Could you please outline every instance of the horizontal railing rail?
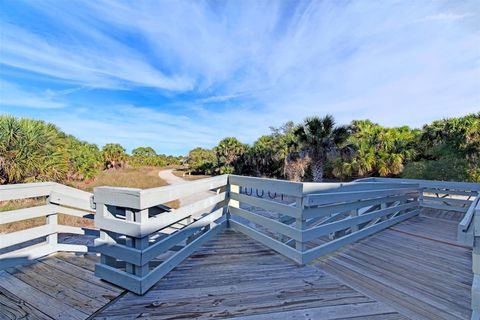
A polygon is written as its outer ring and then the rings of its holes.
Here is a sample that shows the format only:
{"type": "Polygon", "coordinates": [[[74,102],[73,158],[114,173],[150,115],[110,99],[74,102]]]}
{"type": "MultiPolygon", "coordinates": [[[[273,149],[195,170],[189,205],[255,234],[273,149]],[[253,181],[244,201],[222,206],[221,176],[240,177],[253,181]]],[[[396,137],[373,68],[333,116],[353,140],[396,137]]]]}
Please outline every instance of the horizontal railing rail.
{"type": "Polygon", "coordinates": [[[480,318],[480,201],[477,201],[476,205],[473,211],[473,223],[472,223],[474,239],[473,241],[472,260],[472,268],[474,276],[472,281],[471,298],[471,302],[472,314],[471,319],[475,320],[480,318]]]}
{"type": "Polygon", "coordinates": [[[457,228],[457,241],[469,246],[473,246],[473,229],[472,224],[475,207],[479,200],[480,194],[480,184],[476,183],[441,181],[420,180],[414,179],[380,178],[366,178],[355,181],[362,183],[368,182],[375,183],[389,183],[393,182],[402,183],[418,183],[422,190],[422,194],[420,198],[420,207],[457,212],[460,214],[464,214],[457,228]]]}
{"type": "Polygon", "coordinates": [[[88,252],[91,248],[86,244],[79,244],[63,243],[59,237],[60,234],[86,235],[98,236],[98,232],[92,228],[71,226],[59,223],[58,214],[93,220],[94,211],[91,207],[91,200],[92,194],[56,183],[31,183],[0,186],[0,201],[10,201],[37,198],[32,207],[13,209],[8,211],[0,212],[0,225],[4,227],[9,224],[25,224],[20,231],[4,232],[0,235],[0,270],[13,266],[29,262],[31,260],[60,251],[81,252],[88,252]],[[31,227],[28,220],[46,218],[31,227]]]}
{"type": "Polygon", "coordinates": [[[442,210],[449,210],[464,213],[466,213],[472,203],[478,196],[480,192],[480,184],[476,183],[460,182],[438,181],[411,179],[385,178],[367,178],[356,180],[356,182],[373,182],[386,183],[390,182],[403,183],[417,183],[422,189],[422,196],[420,199],[420,206],[430,208],[442,210]]]}

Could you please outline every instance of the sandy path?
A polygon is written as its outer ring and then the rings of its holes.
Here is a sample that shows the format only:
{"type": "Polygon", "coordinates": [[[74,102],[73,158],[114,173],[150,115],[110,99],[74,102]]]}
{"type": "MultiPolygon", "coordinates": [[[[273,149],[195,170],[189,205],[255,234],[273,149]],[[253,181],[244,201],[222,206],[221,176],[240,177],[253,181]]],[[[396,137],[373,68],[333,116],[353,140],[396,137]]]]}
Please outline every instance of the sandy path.
{"type": "MultiPolygon", "coordinates": [[[[182,184],[183,183],[189,183],[186,180],[173,174],[174,169],[167,169],[163,170],[160,170],[158,174],[159,177],[164,180],[170,185],[182,184]]],[[[216,193],[206,191],[204,192],[200,192],[183,198],[179,198],[180,206],[184,206],[195,202],[208,197],[215,194],[216,193]]]]}
{"type": "Polygon", "coordinates": [[[173,174],[174,169],[164,169],[166,170],[161,170],[158,172],[158,176],[162,179],[166,181],[169,185],[173,185],[186,182],[187,181],[182,178],[178,177],[173,174]]]}

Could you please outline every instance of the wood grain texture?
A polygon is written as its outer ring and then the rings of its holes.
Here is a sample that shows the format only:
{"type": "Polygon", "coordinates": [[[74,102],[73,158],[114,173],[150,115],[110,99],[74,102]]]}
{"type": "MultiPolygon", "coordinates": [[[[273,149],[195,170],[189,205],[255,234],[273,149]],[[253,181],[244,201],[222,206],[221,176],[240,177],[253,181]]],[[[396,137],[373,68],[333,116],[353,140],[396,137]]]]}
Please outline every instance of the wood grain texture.
{"type": "Polygon", "coordinates": [[[83,256],[76,256],[72,254],[63,253],[43,258],[31,264],[8,269],[0,272],[0,319],[85,319],[121,294],[123,290],[95,278],[92,271],[83,267],[99,259],[93,255],[87,258],[83,256]],[[70,263],[75,261],[76,264],[70,263]]]}
{"type": "Polygon", "coordinates": [[[404,315],[412,319],[470,319],[470,289],[472,281],[471,263],[471,250],[455,242],[456,224],[451,221],[418,216],[356,243],[350,245],[317,264],[318,267],[323,269],[360,291],[391,306],[404,315]]]}
{"type": "Polygon", "coordinates": [[[304,318],[304,314],[311,314],[311,319],[340,319],[344,318],[359,319],[374,317],[378,319],[405,319],[392,308],[355,291],[346,285],[341,283],[317,268],[309,266],[299,266],[257,242],[237,232],[226,231],[205,244],[195,253],[179,265],[142,297],[129,293],[95,315],[96,319],[123,319],[136,318],[143,319],[218,318],[249,317],[261,319],[304,318]]]}

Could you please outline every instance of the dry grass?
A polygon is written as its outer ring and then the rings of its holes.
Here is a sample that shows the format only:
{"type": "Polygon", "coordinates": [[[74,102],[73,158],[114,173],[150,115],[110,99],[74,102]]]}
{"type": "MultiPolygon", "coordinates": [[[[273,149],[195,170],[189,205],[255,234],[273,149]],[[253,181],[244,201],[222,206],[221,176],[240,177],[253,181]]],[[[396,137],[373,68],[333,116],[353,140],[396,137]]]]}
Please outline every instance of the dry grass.
{"type": "Polygon", "coordinates": [[[175,176],[182,178],[187,181],[193,181],[201,179],[203,179],[211,177],[210,175],[202,175],[190,174],[188,171],[180,169],[177,169],[172,172],[175,176]]]}
{"type": "MultiPolygon", "coordinates": [[[[159,178],[158,172],[161,168],[151,167],[143,167],[139,168],[128,168],[117,170],[110,170],[100,173],[94,181],[85,182],[69,183],[70,186],[90,192],[92,192],[94,187],[101,186],[112,186],[138,188],[144,189],[148,188],[159,187],[167,185],[165,181],[159,178]]],[[[40,217],[33,219],[25,220],[17,222],[0,225],[0,233],[7,233],[31,228],[46,224],[46,217],[40,217]]],[[[42,205],[46,203],[45,197],[0,202],[0,212],[42,205]]],[[[58,223],[71,226],[93,228],[94,226],[93,220],[60,214],[58,216],[58,223]]],[[[174,208],[178,208],[180,202],[176,200],[166,204],[174,208]]]]}
{"type": "Polygon", "coordinates": [[[94,187],[101,186],[127,187],[144,189],[164,186],[168,184],[165,181],[159,178],[158,173],[160,169],[155,167],[143,167],[139,168],[129,168],[114,170],[107,170],[100,173],[94,181],[77,183],[71,186],[87,191],[92,192],[94,187]]]}

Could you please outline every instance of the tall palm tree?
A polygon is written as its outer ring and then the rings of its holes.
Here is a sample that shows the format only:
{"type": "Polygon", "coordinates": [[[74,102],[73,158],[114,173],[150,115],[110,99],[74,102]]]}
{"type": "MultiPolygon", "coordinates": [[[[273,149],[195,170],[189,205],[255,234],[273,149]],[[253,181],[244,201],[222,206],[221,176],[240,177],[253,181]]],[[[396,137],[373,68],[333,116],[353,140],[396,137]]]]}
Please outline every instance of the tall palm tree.
{"type": "Polygon", "coordinates": [[[317,116],[306,118],[303,123],[295,128],[294,133],[301,148],[311,160],[310,165],[313,182],[319,182],[323,181],[324,167],[328,159],[353,152],[353,149],[351,145],[346,144],[349,134],[348,126],[335,126],[335,122],[331,114],[321,118],[317,116]]]}
{"type": "Polygon", "coordinates": [[[239,158],[243,156],[247,149],[247,145],[242,143],[234,137],[227,137],[220,141],[218,146],[215,147],[214,150],[216,154],[219,167],[220,174],[233,173],[235,170],[235,166],[239,158]]]}

